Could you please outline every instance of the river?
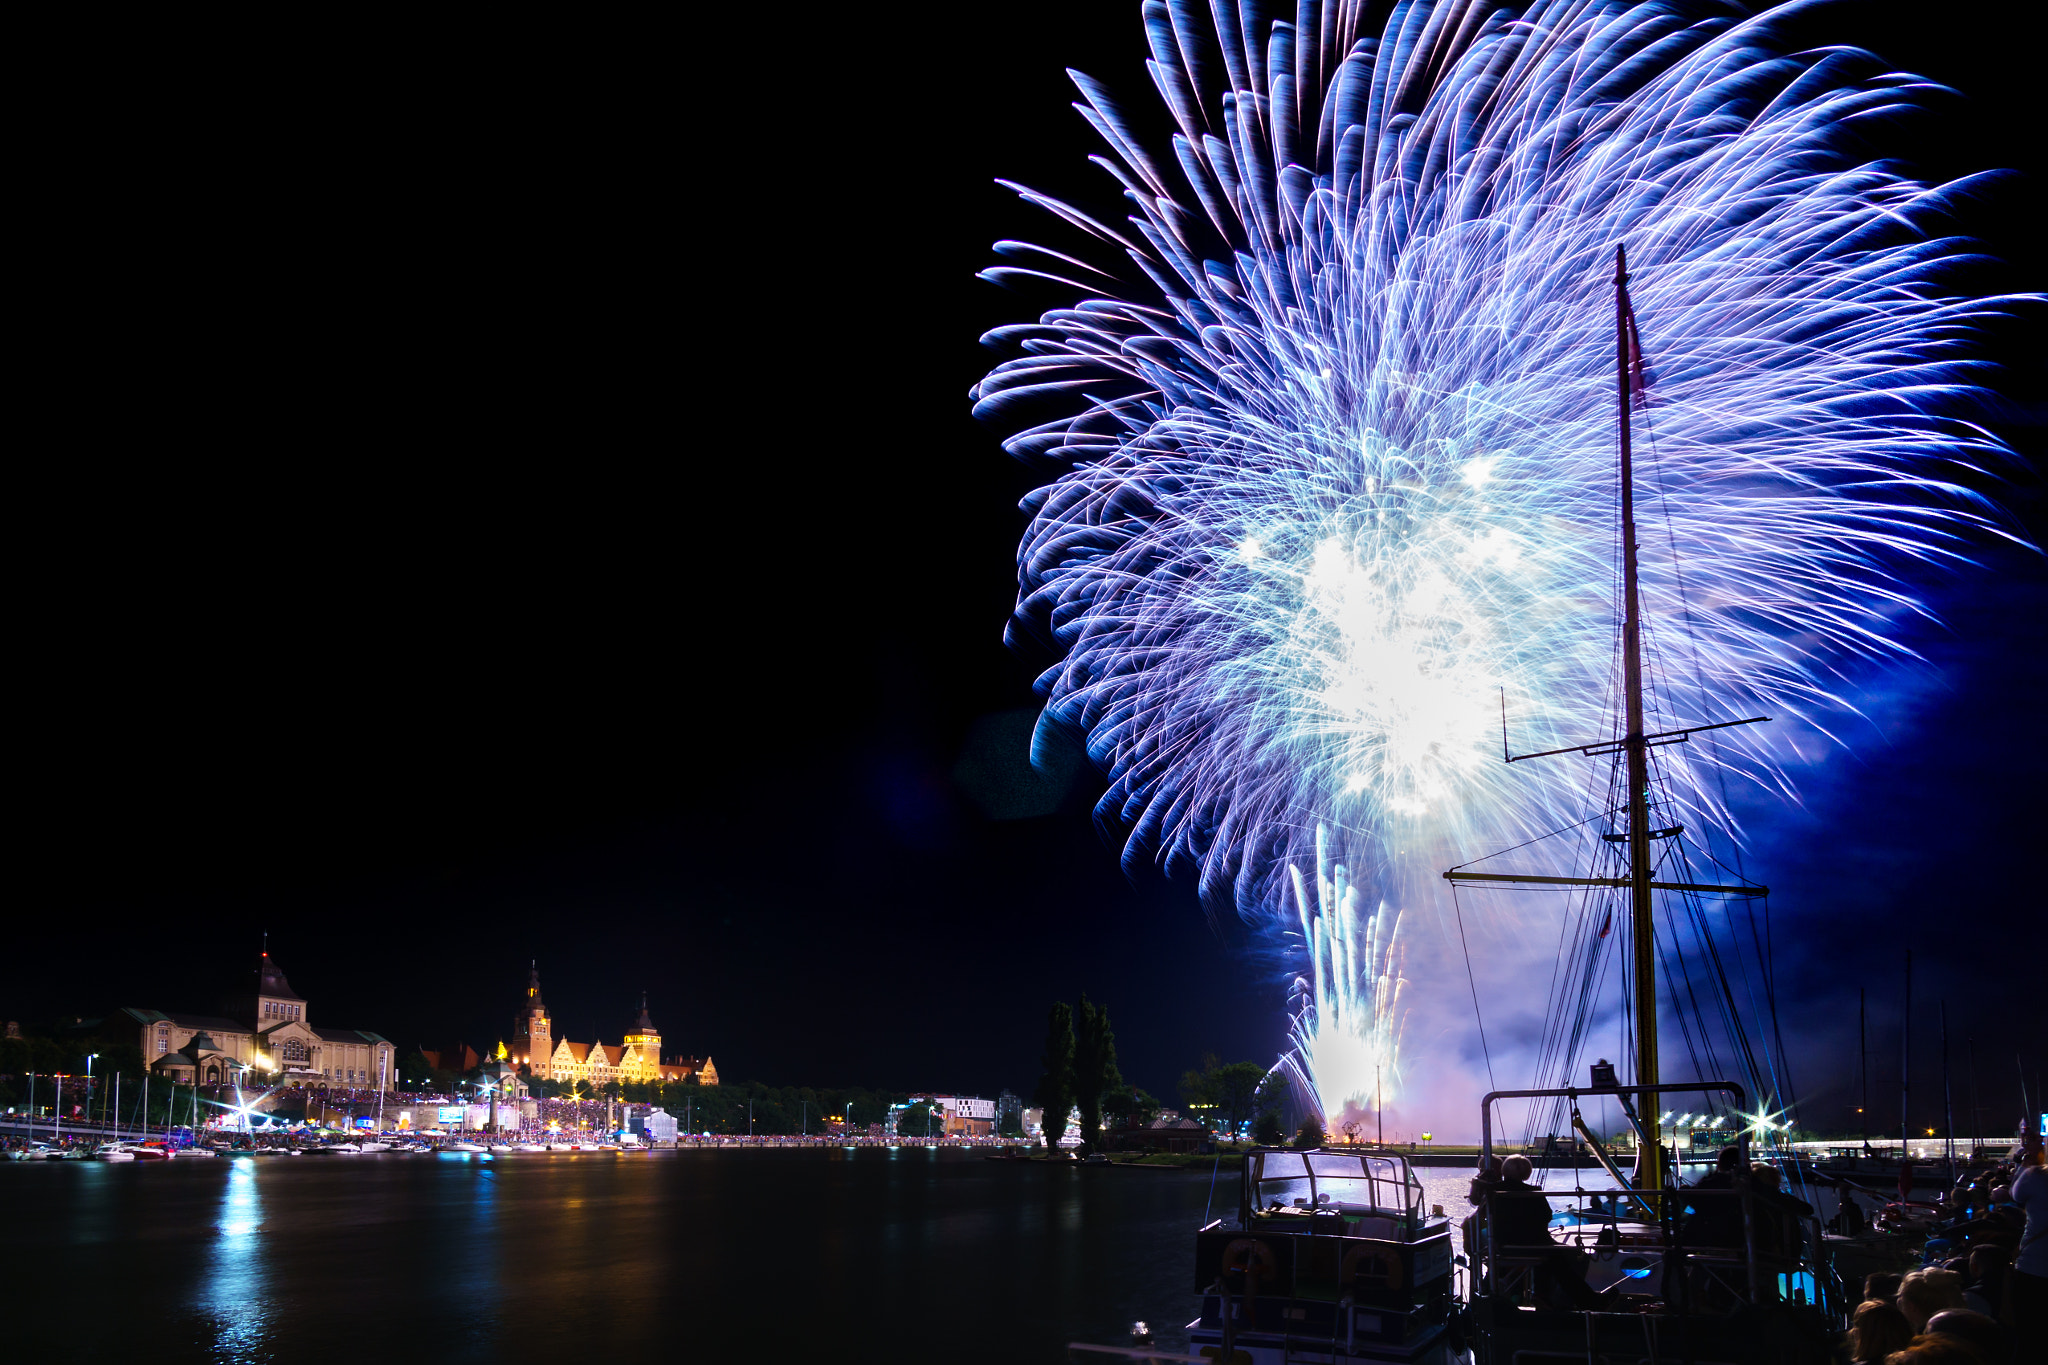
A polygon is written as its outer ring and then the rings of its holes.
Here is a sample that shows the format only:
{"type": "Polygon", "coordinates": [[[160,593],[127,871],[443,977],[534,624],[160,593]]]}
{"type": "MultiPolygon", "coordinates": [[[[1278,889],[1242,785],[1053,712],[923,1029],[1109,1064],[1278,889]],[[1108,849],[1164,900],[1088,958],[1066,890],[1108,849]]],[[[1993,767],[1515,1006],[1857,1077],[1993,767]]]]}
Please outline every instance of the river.
{"type": "MultiPolygon", "coordinates": [[[[653,1352],[709,1360],[969,1360],[1052,1365],[1072,1339],[1124,1345],[1134,1319],[1153,1324],[1160,1344],[1178,1350],[1198,1306],[1191,1282],[1191,1230],[1235,1209],[1237,1176],[1223,1172],[1210,1207],[1210,1173],[984,1161],[978,1152],[907,1147],[856,1151],[731,1149],[627,1155],[379,1155],[119,1164],[46,1162],[0,1164],[0,1279],[10,1311],[0,1318],[0,1359],[160,1362],[588,1361],[653,1352]]],[[[1427,1198],[1462,1217],[1465,1171],[1429,1169],[1427,1198]]]]}

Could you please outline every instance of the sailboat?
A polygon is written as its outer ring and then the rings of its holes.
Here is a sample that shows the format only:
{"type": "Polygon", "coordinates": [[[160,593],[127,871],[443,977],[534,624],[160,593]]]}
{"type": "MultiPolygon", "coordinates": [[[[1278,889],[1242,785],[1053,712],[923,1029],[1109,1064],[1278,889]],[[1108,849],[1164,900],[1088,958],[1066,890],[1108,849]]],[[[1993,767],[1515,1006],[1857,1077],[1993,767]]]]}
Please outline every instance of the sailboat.
{"type": "Polygon", "coordinates": [[[1626,861],[1608,877],[1474,870],[1469,862],[1443,874],[1453,884],[1602,888],[1626,893],[1632,967],[1626,1008],[1634,1040],[1633,1076],[1624,1081],[1605,1059],[1592,1065],[1585,1085],[1493,1091],[1482,1100],[1481,1176],[1463,1230],[1465,1275],[1454,1324],[1479,1365],[1541,1358],[1827,1362],[1847,1307],[1811,1207],[1774,1189],[1777,1171],[1752,1172],[1747,1136],[1771,1132],[1753,1055],[1744,1081],[1715,1077],[1666,1083],[1660,1069],[1658,1017],[1659,946],[1654,912],[1658,896],[1761,898],[1764,886],[1700,882],[1658,871],[1683,859],[1658,856],[1657,843],[1683,833],[1653,821],[1651,750],[1708,731],[1763,722],[1755,716],[1650,733],[1646,724],[1631,410],[1642,391],[1642,355],[1629,294],[1626,248],[1616,247],[1614,283],[1622,603],[1623,733],[1607,740],[1541,753],[1503,756],[1509,762],[1573,754],[1618,756],[1626,793],[1609,814],[1626,816],[1623,830],[1602,836],[1626,861]],[[1505,1100],[1564,1116],[1616,1188],[1543,1188],[1496,1179],[1497,1107],[1505,1100]],[[1742,1120],[1716,1177],[1685,1185],[1662,1138],[1664,1117],[1682,1104],[1725,1109],[1742,1120]],[[1583,1110],[1617,1108],[1636,1139],[1632,1171],[1605,1147],[1583,1110]]]}

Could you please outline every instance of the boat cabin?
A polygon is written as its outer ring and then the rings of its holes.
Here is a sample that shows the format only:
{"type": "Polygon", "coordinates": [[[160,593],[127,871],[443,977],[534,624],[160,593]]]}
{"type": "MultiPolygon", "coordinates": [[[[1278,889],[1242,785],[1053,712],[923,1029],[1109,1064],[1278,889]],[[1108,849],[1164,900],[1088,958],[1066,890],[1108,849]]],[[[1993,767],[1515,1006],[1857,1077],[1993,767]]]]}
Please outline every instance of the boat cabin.
{"type": "Polygon", "coordinates": [[[1445,1358],[1451,1295],[1451,1239],[1448,1219],[1423,1213],[1422,1187],[1402,1155],[1369,1149],[1293,1150],[1255,1147],[1245,1157],[1235,1229],[1218,1220],[1196,1233],[1196,1291],[1203,1296],[1202,1316],[1190,1326],[1190,1347],[1217,1346],[1226,1358],[1243,1351],[1254,1360],[1296,1358],[1305,1350],[1331,1361],[1435,1362],[1445,1358]]]}

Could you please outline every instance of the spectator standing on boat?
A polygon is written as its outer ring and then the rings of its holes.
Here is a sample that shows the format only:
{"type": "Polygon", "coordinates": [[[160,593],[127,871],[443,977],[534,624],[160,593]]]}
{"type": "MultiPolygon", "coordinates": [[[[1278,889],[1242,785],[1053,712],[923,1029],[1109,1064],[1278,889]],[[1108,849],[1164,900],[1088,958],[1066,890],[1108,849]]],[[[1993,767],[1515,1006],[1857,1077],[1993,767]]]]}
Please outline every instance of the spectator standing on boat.
{"type": "Polygon", "coordinates": [[[1491,1219],[1496,1247],[1502,1249],[1546,1247],[1552,1242],[1549,1233],[1550,1214],[1547,1199],[1528,1182],[1534,1168],[1528,1157],[1515,1153],[1502,1162],[1502,1184],[1490,1193],[1491,1219]]]}
{"type": "Polygon", "coordinates": [[[1913,1336],[1909,1323],[1893,1303],[1877,1300],[1868,1300],[1857,1306],[1846,1343],[1848,1358],[1855,1365],[1883,1365],[1893,1353],[1905,1349],[1913,1336]]]}
{"type": "Polygon", "coordinates": [[[1865,1229],[1865,1220],[1860,1206],[1846,1187],[1841,1187],[1838,1197],[1838,1210],[1835,1221],[1835,1232],[1844,1237],[1860,1237],[1865,1229]]]}
{"type": "Polygon", "coordinates": [[[1729,1193],[1696,1201],[1696,1211],[1685,1224],[1685,1236],[1689,1245],[1722,1248],[1743,1246],[1743,1220],[1739,1192],[1748,1185],[1748,1169],[1740,1147],[1732,1145],[1722,1149],[1717,1158],[1715,1169],[1698,1180],[1692,1188],[1696,1190],[1721,1190],[1729,1193]]]}
{"type": "Polygon", "coordinates": [[[2015,1333],[2019,1358],[2034,1361],[2048,1355],[2048,1168],[2044,1168],[2041,1136],[2034,1134],[2026,1137],[2021,1152],[2021,1169],[2011,1184],[2011,1198],[2024,1213],[2025,1222],[2006,1282],[2011,1325],[2015,1333]]]}

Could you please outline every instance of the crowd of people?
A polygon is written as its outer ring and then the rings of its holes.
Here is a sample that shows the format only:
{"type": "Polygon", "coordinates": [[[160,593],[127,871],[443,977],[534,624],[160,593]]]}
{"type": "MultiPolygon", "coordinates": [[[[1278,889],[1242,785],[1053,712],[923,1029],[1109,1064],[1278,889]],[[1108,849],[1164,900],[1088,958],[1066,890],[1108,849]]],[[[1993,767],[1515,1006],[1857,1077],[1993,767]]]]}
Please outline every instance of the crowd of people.
{"type": "Polygon", "coordinates": [[[2048,1172],[2038,1137],[2019,1149],[2012,1160],[1971,1169],[1938,1201],[1942,1215],[1926,1242],[1927,1265],[1906,1274],[1873,1274],[1867,1278],[1847,1336],[1847,1355],[1857,1365],[2015,1365],[2048,1359],[2048,1211],[2048,1172]]]}
{"type": "MultiPolygon", "coordinates": [[[[1927,1263],[1911,1273],[1869,1275],[1846,1338],[1846,1356],[1857,1365],[2026,1365],[2048,1359],[2048,1170],[2037,1138],[2015,1150],[2011,1159],[1973,1167],[1936,1202],[1941,1214],[1922,1250],[1927,1263]]],[[[1467,1250],[1477,1260],[1485,1238],[1537,1257],[1533,1291],[1540,1305],[1564,1309],[1613,1309],[1613,1292],[1595,1293],[1585,1285],[1584,1256],[1554,1245],[1549,1234],[1550,1211],[1526,1156],[1491,1162],[1473,1182],[1471,1197],[1482,1216],[1467,1223],[1467,1250]]],[[[1784,1189],[1778,1168],[1746,1159],[1738,1147],[1723,1151],[1716,1168],[1688,1188],[1745,1192],[1750,1198],[1749,1232],[1759,1253],[1792,1249],[1777,1241],[1814,1209],[1784,1189]]],[[[1699,1200],[1681,1229],[1685,1243],[1694,1248],[1743,1244],[1745,1214],[1735,1202],[1699,1200]]],[[[1596,1217],[1622,1214],[1618,1201],[1593,1211],[1596,1217]]]]}

